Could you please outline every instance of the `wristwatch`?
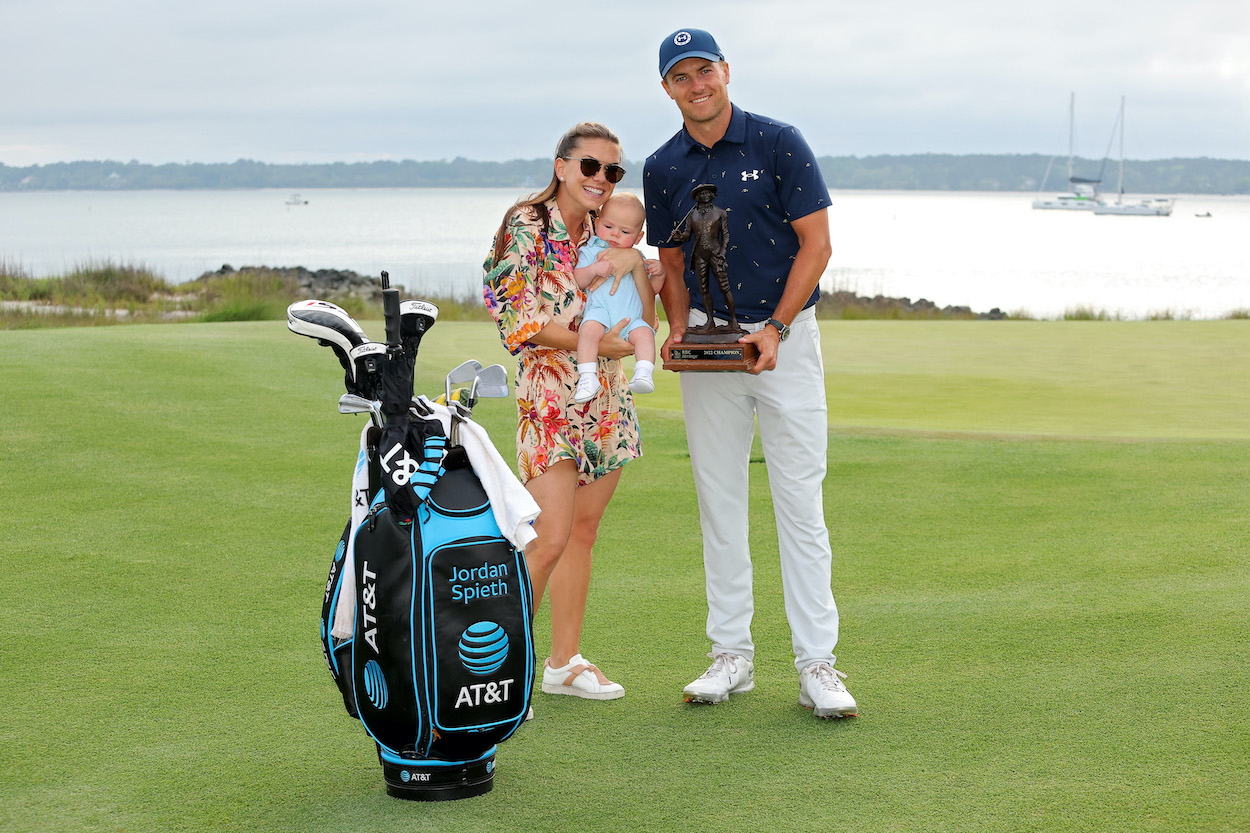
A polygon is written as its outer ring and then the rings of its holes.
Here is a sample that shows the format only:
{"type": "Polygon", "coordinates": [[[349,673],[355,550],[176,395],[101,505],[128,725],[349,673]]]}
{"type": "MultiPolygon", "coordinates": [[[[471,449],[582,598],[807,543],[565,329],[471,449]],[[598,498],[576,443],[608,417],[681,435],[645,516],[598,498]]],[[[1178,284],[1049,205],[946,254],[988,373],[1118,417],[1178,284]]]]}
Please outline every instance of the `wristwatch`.
{"type": "Polygon", "coordinates": [[[775,318],[771,318],[766,321],[766,325],[770,325],[777,329],[779,336],[779,340],[783,342],[790,336],[790,327],[775,318]]]}

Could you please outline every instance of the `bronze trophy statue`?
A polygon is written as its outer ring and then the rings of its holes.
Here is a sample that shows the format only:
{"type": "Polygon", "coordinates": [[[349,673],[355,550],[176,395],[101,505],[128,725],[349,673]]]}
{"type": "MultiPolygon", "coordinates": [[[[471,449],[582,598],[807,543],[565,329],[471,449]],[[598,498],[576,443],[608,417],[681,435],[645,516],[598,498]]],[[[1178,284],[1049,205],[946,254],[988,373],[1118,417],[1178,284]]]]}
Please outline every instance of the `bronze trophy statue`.
{"type": "Polygon", "coordinates": [[[698,184],[690,193],[696,204],[672,233],[669,241],[680,243],[694,240],[689,267],[695,273],[708,319],[705,324],[687,329],[680,344],[670,348],[670,359],[664,363],[665,369],[677,371],[690,370],[750,370],[758,357],[758,349],[752,344],[739,344],[738,339],[747,333],[738,324],[728,276],[726,256],[729,243],[728,213],[713,203],[717,190],[715,184],[698,184]],[[728,314],[728,324],[717,325],[713,316],[714,307],[710,281],[713,276],[724,299],[728,314]]]}

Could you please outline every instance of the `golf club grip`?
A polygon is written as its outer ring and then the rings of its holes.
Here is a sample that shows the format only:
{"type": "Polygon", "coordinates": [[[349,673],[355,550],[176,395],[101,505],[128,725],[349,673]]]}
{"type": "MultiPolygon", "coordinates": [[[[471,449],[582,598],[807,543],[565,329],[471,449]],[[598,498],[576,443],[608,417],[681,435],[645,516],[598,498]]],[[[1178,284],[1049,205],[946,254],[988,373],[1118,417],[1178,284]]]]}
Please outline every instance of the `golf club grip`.
{"type": "Polygon", "coordinates": [[[385,323],[386,339],[388,347],[394,348],[400,345],[401,318],[399,292],[397,289],[383,289],[383,306],[385,323]]]}

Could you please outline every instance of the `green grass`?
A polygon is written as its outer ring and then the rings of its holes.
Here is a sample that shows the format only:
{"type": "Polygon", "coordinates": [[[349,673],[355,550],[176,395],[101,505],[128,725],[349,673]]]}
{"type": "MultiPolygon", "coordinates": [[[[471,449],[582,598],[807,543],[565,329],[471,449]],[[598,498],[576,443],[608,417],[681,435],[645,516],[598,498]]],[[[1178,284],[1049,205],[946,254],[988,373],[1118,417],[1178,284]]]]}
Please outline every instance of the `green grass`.
{"type": "MultiPolygon", "coordinates": [[[[831,431],[826,497],[843,634],[836,653],[862,709],[857,720],[818,722],[798,706],[764,466],[751,467],[756,592],[757,690],[710,709],[684,706],[679,689],[706,666],[701,551],[675,377],[662,372],[656,394],[640,398],[646,455],[628,468],[601,531],[584,642],[586,653],[628,688],[625,699],[604,704],[538,695],[536,719],[500,748],[495,791],[478,799],[429,805],[387,798],[370,741],[346,715],[320,658],[316,623],[329,560],[346,516],[348,479],[361,419],[336,413],[341,373],[330,352],[272,322],[1,331],[0,494],[6,521],[0,618],[0,831],[123,831],[598,830],[1099,831],[1250,830],[1250,660],[1245,601],[1250,590],[1250,326],[1243,321],[1159,322],[831,322],[823,325],[831,431]]],[[[440,321],[418,357],[418,390],[440,390],[442,374],[468,356],[511,366],[489,325],[440,321]]],[[[510,401],[483,401],[477,415],[508,457],[514,420],[510,401]]],[[[545,610],[538,614],[539,656],[547,649],[545,610]]]]}

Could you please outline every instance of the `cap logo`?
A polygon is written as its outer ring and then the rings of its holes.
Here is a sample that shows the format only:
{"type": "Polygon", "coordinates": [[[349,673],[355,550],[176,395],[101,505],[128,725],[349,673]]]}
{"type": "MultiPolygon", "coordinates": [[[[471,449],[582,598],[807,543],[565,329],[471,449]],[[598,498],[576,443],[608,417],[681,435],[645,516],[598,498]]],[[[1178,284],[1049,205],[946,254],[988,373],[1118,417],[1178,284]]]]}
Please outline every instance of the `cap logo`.
{"type": "Polygon", "coordinates": [[[674,44],[678,46],[684,46],[690,43],[692,38],[689,32],[683,31],[676,34],[674,38],[674,44]]]}

